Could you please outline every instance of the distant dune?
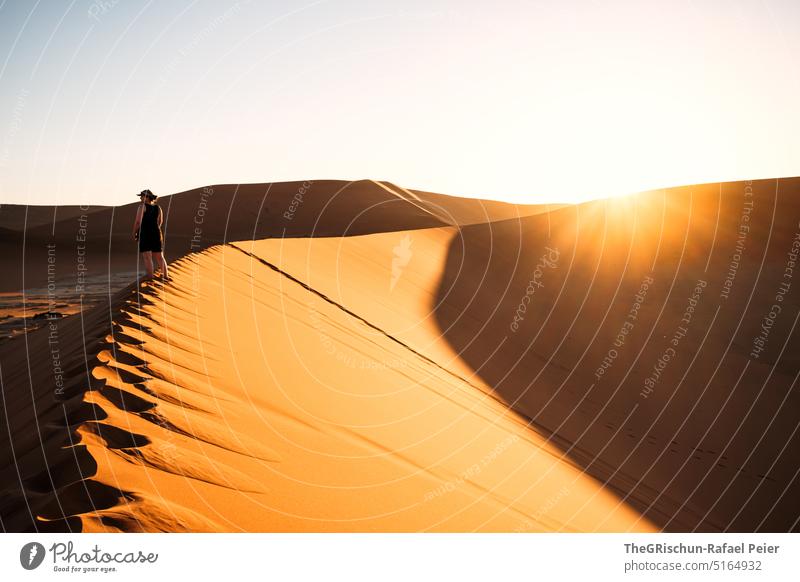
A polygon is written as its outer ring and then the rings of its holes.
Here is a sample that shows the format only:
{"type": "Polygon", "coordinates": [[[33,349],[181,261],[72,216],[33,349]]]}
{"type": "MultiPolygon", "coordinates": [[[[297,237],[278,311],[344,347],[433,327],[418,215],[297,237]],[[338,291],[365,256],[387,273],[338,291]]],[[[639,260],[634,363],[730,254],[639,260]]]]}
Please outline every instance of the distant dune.
{"type": "MultiPolygon", "coordinates": [[[[354,181],[317,180],[313,181],[264,184],[213,185],[159,198],[164,214],[165,255],[169,261],[230,241],[272,238],[319,236],[345,236],[447,225],[465,225],[548,211],[550,206],[522,206],[406,190],[390,183],[370,180],[354,181]]],[[[132,192],[132,203],[119,207],[89,206],[0,206],[0,253],[12,266],[0,282],[0,342],[40,326],[42,322],[34,318],[54,309],[60,314],[70,314],[104,300],[135,279],[135,272],[143,270],[131,232],[138,201],[132,192]],[[23,305],[21,294],[23,288],[28,301],[23,305]],[[56,292],[47,293],[48,286],[56,292]]]]}
{"type": "MultiPolygon", "coordinates": [[[[498,202],[463,199],[437,194],[412,192],[388,183],[369,180],[355,181],[316,180],[312,181],[263,184],[214,185],[162,197],[157,201],[164,211],[165,252],[169,261],[214,245],[233,241],[280,237],[345,236],[455,224],[463,225],[507,218],[545,211],[545,206],[520,206],[498,202]]],[[[47,283],[46,261],[48,245],[55,245],[58,280],[66,286],[76,283],[76,253],[83,246],[88,277],[135,270],[137,266],[137,249],[131,235],[133,219],[139,202],[131,192],[131,203],[120,207],[70,206],[66,207],[0,206],[0,227],[9,230],[0,232],[0,252],[9,260],[23,261],[34,268],[12,270],[0,283],[0,292],[43,286],[47,283]]]]}
{"type": "MultiPolygon", "coordinates": [[[[800,517],[800,407],[795,384],[800,372],[795,326],[800,312],[800,285],[793,258],[800,247],[800,178],[678,188],[568,207],[518,206],[407,190],[389,183],[324,181],[209,187],[161,198],[173,282],[134,284],[107,293],[100,304],[0,344],[3,431],[0,518],[7,531],[795,531],[800,517]]],[[[133,205],[68,212],[48,223],[53,208],[28,211],[36,224],[21,234],[18,208],[0,207],[0,249],[9,265],[25,265],[25,274],[3,282],[5,292],[47,285],[47,244],[56,245],[58,289],[75,287],[74,261],[82,244],[93,277],[136,270],[136,253],[130,237],[133,205]]]]}

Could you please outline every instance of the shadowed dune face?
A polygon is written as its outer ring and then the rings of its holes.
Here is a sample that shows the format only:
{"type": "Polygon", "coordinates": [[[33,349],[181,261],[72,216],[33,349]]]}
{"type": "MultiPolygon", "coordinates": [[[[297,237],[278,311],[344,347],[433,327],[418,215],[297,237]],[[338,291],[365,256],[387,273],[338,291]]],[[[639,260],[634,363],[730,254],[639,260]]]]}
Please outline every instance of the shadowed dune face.
{"type": "Polygon", "coordinates": [[[800,301],[800,276],[794,263],[800,240],[800,179],[700,186],[648,193],[629,198],[594,202],[520,220],[464,227],[451,242],[442,280],[434,302],[437,324],[456,353],[502,398],[578,465],[659,527],[669,530],[785,531],[798,528],[800,436],[798,432],[800,401],[795,383],[800,369],[796,326],[800,301]]]}

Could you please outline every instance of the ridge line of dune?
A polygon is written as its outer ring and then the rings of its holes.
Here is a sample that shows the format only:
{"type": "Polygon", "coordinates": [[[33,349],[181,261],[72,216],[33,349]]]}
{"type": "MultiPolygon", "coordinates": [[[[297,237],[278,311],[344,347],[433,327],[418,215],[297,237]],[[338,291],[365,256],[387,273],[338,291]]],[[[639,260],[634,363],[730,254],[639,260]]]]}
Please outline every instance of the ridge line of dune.
{"type": "Polygon", "coordinates": [[[409,196],[404,196],[380,181],[374,180],[369,180],[384,190],[400,199],[405,201],[442,222],[444,226],[455,226],[455,223],[451,219],[442,217],[424,206],[424,202],[417,196],[412,194],[406,190],[398,187],[400,189],[406,192],[409,196]]]}
{"type": "Polygon", "coordinates": [[[484,394],[486,394],[499,402],[504,403],[478,386],[462,376],[450,370],[416,350],[404,342],[373,323],[332,299],[323,293],[266,260],[241,248],[234,243],[228,243],[228,245],[257,261],[293,282],[330,304],[358,320],[419,357],[425,361],[468,385],[484,394]]]}

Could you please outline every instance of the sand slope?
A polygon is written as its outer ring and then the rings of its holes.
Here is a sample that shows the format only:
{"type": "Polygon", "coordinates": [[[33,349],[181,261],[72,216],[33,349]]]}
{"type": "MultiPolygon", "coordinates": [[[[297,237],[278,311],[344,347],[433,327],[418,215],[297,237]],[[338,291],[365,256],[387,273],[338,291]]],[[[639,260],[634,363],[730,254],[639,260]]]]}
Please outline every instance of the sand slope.
{"type": "Polygon", "coordinates": [[[498,395],[562,448],[572,460],[616,490],[622,499],[661,527],[672,530],[782,531],[797,529],[800,516],[800,458],[797,319],[800,306],[800,280],[795,263],[800,245],[800,180],[796,178],[672,189],[563,209],[544,217],[466,227],[451,244],[437,300],[436,320],[449,343],[498,395]],[[556,265],[547,266],[548,248],[558,250],[556,265]],[[765,350],[753,356],[754,346],[766,336],[765,350]]]}
{"type": "Polygon", "coordinates": [[[344,206],[323,236],[276,238],[248,237],[209,246],[174,262],[174,282],[122,289],[105,304],[0,345],[4,431],[12,437],[0,450],[4,478],[0,515],[5,530],[143,531],[482,531],[789,530],[797,528],[798,425],[796,324],[799,305],[796,286],[788,285],[762,354],[750,354],[782,281],[800,220],[796,198],[800,181],[768,181],[682,188],[538,213],[499,206],[486,212],[499,220],[480,222],[480,206],[372,182],[367,191],[404,211],[361,226],[361,236],[344,236],[357,221],[344,206]],[[57,387],[56,359],[64,385],[57,387]]]}
{"type": "MultiPolygon", "coordinates": [[[[111,321],[99,316],[87,322],[88,374],[76,373],[64,405],[38,411],[44,450],[33,433],[14,447],[23,487],[2,509],[7,529],[218,531],[362,531],[583,530],[607,517],[608,529],[647,528],[645,523],[570,464],[480,386],[443,367],[358,314],[299,281],[260,256],[280,252],[281,240],[216,247],[177,262],[174,283],[165,288],[147,284],[139,293],[126,291],[117,299],[111,321]],[[591,509],[575,515],[576,501],[591,501],[591,509]],[[62,425],[69,424],[71,438],[65,440],[62,425]],[[34,472],[44,462],[52,471],[34,472]]],[[[37,401],[53,401],[45,372],[34,379],[37,401]]],[[[404,294],[418,305],[433,290],[429,284],[404,294]]],[[[322,239],[313,243],[335,247],[340,239],[322,239]]],[[[16,394],[14,414],[28,395],[16,394]]],[[[25,423],[10,427],[14,434],[23,434],[25,423]]],[[[359,237],[367,248],[374,237],[359,237]]],[[[42,341],[40,332],[34,332],[29,340],[42,341]]],[[[64,360],[83,360],[71,352],[64,360]]],[[[65,324],[58,333],[72,334],[65,324]]]]}

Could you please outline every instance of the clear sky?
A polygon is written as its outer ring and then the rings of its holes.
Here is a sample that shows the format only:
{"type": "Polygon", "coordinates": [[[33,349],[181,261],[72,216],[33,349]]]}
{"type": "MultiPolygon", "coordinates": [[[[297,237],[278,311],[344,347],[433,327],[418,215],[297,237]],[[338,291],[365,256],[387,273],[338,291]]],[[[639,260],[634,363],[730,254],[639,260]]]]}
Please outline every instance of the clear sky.
{"type": "Polygon", "coordinates": [[[568,201],[695,182],[800,175],[800,2],[793,0],[725,1],[453,0],[201,1],[82,0],[66,1],[0,0],[0,203],[124,203],[146,186],[162,195],[208,184],[333,178],[390,180],[406,187],[523,202],[568,201]]]}

